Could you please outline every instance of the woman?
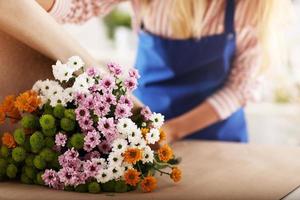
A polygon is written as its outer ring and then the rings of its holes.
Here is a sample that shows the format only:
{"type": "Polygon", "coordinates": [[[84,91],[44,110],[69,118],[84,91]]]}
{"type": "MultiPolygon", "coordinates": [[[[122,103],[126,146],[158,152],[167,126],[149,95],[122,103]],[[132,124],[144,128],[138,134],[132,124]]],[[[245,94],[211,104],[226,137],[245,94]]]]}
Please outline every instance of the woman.
{"type": "MultiPolygon", "coordinates": [[[[230,141],[247,142],[248,139],[243,107],[250,97],[251,89],[255,83],[257,74],[259,70],[261,58],[267,60],[267,51],[261,51],[266,49],[268,29],[276,8],[282,8],[287,1],[234,0],[221,0],[217,1],[199,0],[131,0],[135,13],[135,27],[139,34],[139,43],[136,67],[140,70],[141,76],[140,86],[136,93],[137,97],[154,111],[163,113],[168,120],[164,128],[169,134],[172,141],[182,138],[189,138],[230,141]]],[[[81,23],[96,15],[105,14],[109,12],[111,8],[124,0],[87,0],[83,1],[55,0],[40,1],[45,9],[49,9],[50,14],[60,22],[81,23]]],[[[64,51],[62,47],[60,51],[64,51]]]]}

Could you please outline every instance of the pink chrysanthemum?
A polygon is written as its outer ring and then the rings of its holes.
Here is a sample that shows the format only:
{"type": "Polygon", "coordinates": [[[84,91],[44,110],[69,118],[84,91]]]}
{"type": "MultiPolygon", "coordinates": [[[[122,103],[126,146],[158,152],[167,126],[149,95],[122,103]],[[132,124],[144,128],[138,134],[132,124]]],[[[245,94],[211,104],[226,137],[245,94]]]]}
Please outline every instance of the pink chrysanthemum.
{"type": "Polygon", "coordinates": [[[126,89],[131,92],[132,91],[136,89],[137,87],[137,80],[134,78],[131,77],[127,78],[124,82],[126,89]]]}
{"type": "Polygon", "coordinates": [[[109,76],[106,77],[105,77],[100,81],[100,85],[104,91],[112,91],[115,87],[116,86],[115,83],[115,79],[113,77],[109,76]]]}
{"type": "Polygon", "coordinates": [[[119,100],[118,103],[121,104],[126,104],[129,108],[133,108],[134,105],[133,102],[128,96],[122,95],[119,100]]]}
{"type": "Polygon", "coordinates": [[[137,79],[140,78],[140,75],[137,69],[133,68],[131,68],[128,73],[130,77],[137,79]]]}
{"type": "Polygon", "coordinates": [[[100,119],[98,123],[98,130],[104,134],[104,135],[108,134],[112,132],[115,132],[115,128],[116,126],[114,122],[114,119],[112,118],[106,118],[104,117],[100,119]]]}
{"type": "Polygon", "coordinates": [[[113,75],[117,76],[121,75],[122,71],[121,67],[117,64],[115,63],[108,63],[107,66],[109,70],[113,75]]]}
{"type": "Polygon", "coordinates": [[[152,115],[152,113],[149,107],[148,106],[144,106],[146,107],[143,107],[141,111],[141,115],[143,116],[145,120],[149,120],[152,115]]]}
{"type": "Polygon", "coordinates": [[[102,142],[98,145],[99,151],[105,154],[108,154],[110,151],[112,147],[111,146],[109,142],[104,140],[102,141],[100,141],[102,142]]]}
{"type": "Polygon", "coordinates": [[[67,136],[64,134],[59,132],[59,133],[56,134],[55,138],[55,142],[56,146],[60,147],[64,147],[67,141],[67,136]]]}
{"type": "Polygon", "coordinates": [[[110,109],[110,105],[106,103],[101,102],[97,102],[96,104],[95,102],[94,109],[94,113],[99,117],[104,117],[109,113],[110,109]]]}
{"type": "Polygon", "coordinates": [[[125,104],[119,104],[116,106],[115,113],[115,117],[119,119],[122,118],[126,118],[132,115],[130,107],[129,107],[125,104]]]}

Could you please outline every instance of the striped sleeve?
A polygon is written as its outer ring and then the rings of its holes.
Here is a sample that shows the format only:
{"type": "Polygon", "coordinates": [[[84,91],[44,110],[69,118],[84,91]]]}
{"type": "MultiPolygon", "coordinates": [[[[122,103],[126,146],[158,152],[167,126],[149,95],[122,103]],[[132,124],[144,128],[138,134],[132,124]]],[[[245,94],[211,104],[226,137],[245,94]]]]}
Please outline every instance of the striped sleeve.
{"type": "Polygon", "coordinates": [[[255,95],[256,86],[260,85],[259,84],[258,73],[261,59],[260,58],[260,48],[256,34],[254,28],[248,27],[250,28],[243,28],[241,32],[238,33],[237,40],[237,45],[238,43],[236,54],[233,62],[231,71],[227,81],[224,87],[214,94],[206,100],[212,105],[219,115],[220,119],[225,119],[240,108],[246,104],[249,99],[254,99],[255,95]]]}
{"type": "Polygon", "coordinates": [[[55,0],[55,2],[52,8],[49,12],[58,22],[63,23],[72,23],[79,24],[83,23],[87,21],[94,16],[105,15],[111,11],[117,4],[125,0],[55,0]]]}

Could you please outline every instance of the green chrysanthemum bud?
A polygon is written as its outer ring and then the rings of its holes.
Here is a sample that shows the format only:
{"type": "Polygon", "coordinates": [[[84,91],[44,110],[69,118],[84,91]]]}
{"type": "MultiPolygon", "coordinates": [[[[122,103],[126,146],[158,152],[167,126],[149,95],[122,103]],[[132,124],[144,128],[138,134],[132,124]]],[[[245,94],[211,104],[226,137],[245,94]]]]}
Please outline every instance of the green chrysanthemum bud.
{"type": "Polygon", "coordinates": [[[74,191],[74,187],[72,186],[65,186],[64,189],[66,191],[74,191]]]}
{"type": "Polygon", "coordinates": [[[26,151],[27,152],[31,152],[30,138],[31,137],[26,137],[24,144],[22,145],[26,151]]]}
{"type": "Polygon", "coordinates": [[[10,152],[8,148],[8,147],[3,145],[2,147],[1,145],[1,155],[3,158],[7,158],[8,157],[10,152]]]}
{"type": "Polygon", "coordinates": [[[18,171],[17,167],[13,164],[9,164],[6,170],[6,173],[7,177],[11,179],[16,178],[17,173],[18,171]]]}
{"type": "Polygon", "coordinates": [[[51,106],[49,102],[45,104],[44,104],[43,108],[44,112],[43,114],[51,114],[52,116],[53,112],[53,107],[51,106]]]}
{"type": "Polygon", "coordinates": [[[56,133],[56,128],[51,128],[53,129],[42,129],[43,134],[46,136],[53,137],[56,133]]]}
{"type": "Polygon", "coordinates": [[[30,129],[34,129],[38,127],[38,119],[34,116],[30,114],[28,114],[24,116],[23,117],[21,121],[21,124],[23,128],[30,129]]]}
{"type": "Polygon", "coordinates": [[[40,185],[44,185],[44,182],[42,178],[43,172],[39,172],[36,176],[36,183],[40,185]]]}
{"type": "Polygon", "coordinates": [[[12,154],[13,161],[14,160],[17,162],[21,162],[25,160],[26,156],[26,152],[24,148],[22,147],[15,147],[17,148],[13,149],[12,154]]]}
{"type": "Polygon", "coordinates": [[[44,141],[45,145],[45,147],[50,148],[52,148],[55,144],[55,142],[54,138],[50,137],[46,137],[44,141]]]}
{"type": "Polygon", "coordinates": [[[21,178],[21,182],[25,184],[33,184],[33,181],[24,173],[22,173],[21,178]]]}
{"type": "Polygon", "coordinates": [[[33,165],[33,161],[35,156],[31,154],[32,155],[28,155],[25,160],[25,162],[26,166],[31,167],[35,166],[33,165]]]}
{"type": "Polygon", "coordinates": [[[42,128],[43,129],[51,129],[55,128],[55,119],[52,115],[48,114],[44,115],[40,118],[40,120],[39,121],[42,128]]]}
{"type": "Polygon", "coordinates": [[[5,159],[1,158],[0,159],[0,176],[4,176],[6,173],[6,169],[8,165],[8,163],[5,159]]]}
{"type": "Polygon", "coordinates": [[[42,149],[44,145],[44,138],[42,133],[37,131],[38,132],[33,133],[30,137],[30,142],[31,148],[34,153],[36,153],[42,149]]]}
{"type": "Polygon", "coordinates": [[[73,147],[78,150],[83,148],[84,142],[84,135],[80,133],[79,133],[72,135],[72,136],[70,140],[72,147],[73,147]]]}
{"type": "Polygon", "coordinates": [[[53,111],[53,114],[55,117],[60,119],[64,117],[64,113],[65,109],[64,106],[61,105],[61,104],[57,104],[59,105],[56,105],[53,111]]]}
{"type": "Polygon", "coordinates": [[[88,187],[87,184],[81,184],[75,187],[75,191],[78,192],[84,193],[88,191],[88,187]]]}
{"type": "Polygon", "coordinates": [[[17,144],[21,145],[24,144],[26,138],[25,137],[25,131],[24,133],[23,129],[16,129],[14,132],[14,138],[17,144]]]}
{"type": "Polygon", "coordinates": [[[34,166],[38,169],[42,170],[45,169],[46,165],[46,161],[43,159],[42,158],[40,155],[39,155],[35,156],[35,157],[33,161],[34,166]]]}
{"type": "Polygon", "coordinates": [[[74,121],[76,120],[76,116],[75,111],[74,109],[66,109],[64,112],[64,117],[65,117],[74,121]]]}
{"type": "Polygon", "coordinates": [[[112,181],[109,181],[105,183],[101,184],[102,191],[107,192],[114,192],[115,191],[115,187],[116,183],[114,180],[110,180],[112,181]]]}
{"type": "Polygon", "coordinates": [[[101,191],[101,189],[100,184],[99,184],[96,182],[92,182],[88,184],[88,189],[89,193],[94,193],[94,194],[102,192],[101,191]]]}
{"type": "Polygon", "coordinates": [[[48,148],[44,148],[40,153],[40,155],[42,158],[43,159],[47,162],[51,162],[55,157],[55,152],[52,150],[48,148]]]}
{"type": "Polygon", "coordinates": [[[121,180],[119,181],[117,181],[115,185],[115,192],[120,193],[122,193],[127,192],[128,188],[127,187],[127,183],[126,185],[125,181],[121,180]]]}
{"type": "Polygon", "coordinates": [[[36,177],[36,173],[37,173],[35,169],[32,167],[25,166],[24,171],[27,177],[29,177],[31,179],[35,179],[36,177]]]}
{"type": "Polygon", "coordinates": [[[76,125],[75,121],[72,120],[67,118],[62,118],[60,122],[60,125],[63,130],[69,132],[73,131],[75,129],[75,125],[76,125]]]}

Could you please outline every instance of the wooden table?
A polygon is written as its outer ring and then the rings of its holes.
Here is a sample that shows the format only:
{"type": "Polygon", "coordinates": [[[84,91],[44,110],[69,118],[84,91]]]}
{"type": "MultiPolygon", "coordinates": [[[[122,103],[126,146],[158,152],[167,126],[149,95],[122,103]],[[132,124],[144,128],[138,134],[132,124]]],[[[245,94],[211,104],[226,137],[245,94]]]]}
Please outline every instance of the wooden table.
{"type": "Polygon", "coordinates": [[[183,161],[181,165],[184,175],[183,181],[176,185],[166,178],[159,178],[159,189],[152,193],[145,194],[137,192],[133,192],[124,194],[85,194],[52,190],[44,187],[18,184],[16,183],[0,183],[0,200],[68,200],[129,199],[186,199],[244,199],[281,199],[300,184],[300,148],[296,147],[276,146],[269,146],[249,144],[242,144],[215,142],[195,142],[185,141],[174,144],[175,153],[183,157],[183,161]]]}

